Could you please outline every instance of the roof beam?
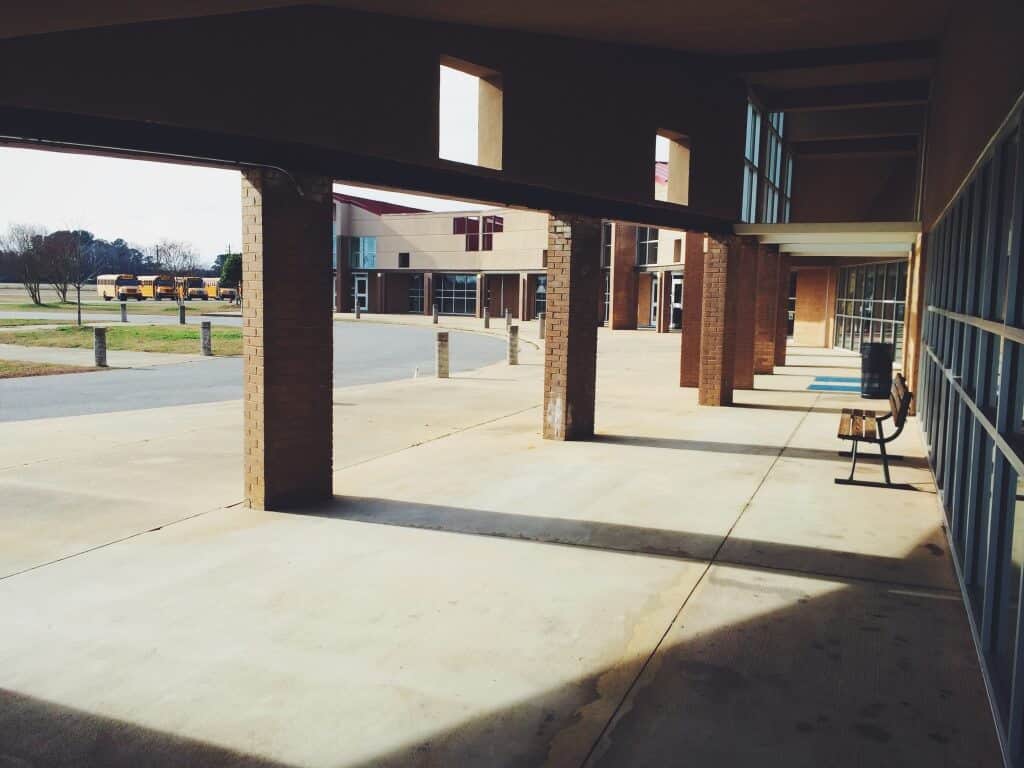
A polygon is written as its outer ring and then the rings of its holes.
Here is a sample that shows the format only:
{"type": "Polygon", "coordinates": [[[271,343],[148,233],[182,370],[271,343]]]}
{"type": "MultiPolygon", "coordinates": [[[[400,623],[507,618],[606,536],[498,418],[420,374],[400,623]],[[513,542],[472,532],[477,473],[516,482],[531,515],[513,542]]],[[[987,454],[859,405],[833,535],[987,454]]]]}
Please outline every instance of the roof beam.
{"type": "Polygon", "coordinates": [[[733,72],[744,73],[852,65],[876,62],[894,62],[936,59],[940,48],[936,40],[917,40],[899,42],[829,48],[802,49],[782,52],[729,56],[724,58],[724,62],[733,72]]]}
{"type": "Polygon", "coordinates": [[[901,105],[899,106],[859,110],[825,110],[790,113],[786,118],[786,137],[791,142],[802,142],[899,136],[919,136],[923,131],[927,112],[923,105],[901,105]]]}
{"type": "Polygon", "coordinates": [[[794,153],[801,156],[819,156],[865,154],[916,154],[918,147],[918,140],[916,136],[892,136],[888,137],[880,137],[815,141],[792,143],[794,153]]]}
{"type": "Polygon", "coordinates": [[[898,80],[894,81],[782,90],[760,89],[759,97],[771,111],[797,111],[846,109],[928,103],[931,84],[926,80],[898,80]]]}

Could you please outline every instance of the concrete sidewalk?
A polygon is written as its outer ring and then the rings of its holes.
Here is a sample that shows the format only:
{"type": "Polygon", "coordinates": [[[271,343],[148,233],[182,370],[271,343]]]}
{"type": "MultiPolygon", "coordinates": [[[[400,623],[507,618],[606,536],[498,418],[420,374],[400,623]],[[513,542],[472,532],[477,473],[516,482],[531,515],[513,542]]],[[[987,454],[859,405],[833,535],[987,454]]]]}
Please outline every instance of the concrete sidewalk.
{"type": "MultiPolygon", "coordinates": [[[[860,361],[847,353],[792,349],[794,366],[763,377],[729,409],[700,408],[693,391],[677,387],[679,336],[600,332],[597,439],[577,444],[540,440],[541,354],[527,347],[520,367],[497,365],[447,381],[420,379],[335,390],[335,502],[291,514],[257,513],[240,506],[240,403],[192,406],[109,416],[0,424],[0,570],[0,611],[6,618],[0,665],[0,741],[8,755],[35,764],[333,766],[836,766],[995,766],[1000,757],[915,424],[894,446],[909,459],[893,473],[917,492],[835,486],[831,479],[847,472],[835,435],[838,409],[860,398],[805,390],[815,374],[842,374],[860,361]]],[[[880,477],[878,462],[867,461],[863,477],[880,477]]]]}

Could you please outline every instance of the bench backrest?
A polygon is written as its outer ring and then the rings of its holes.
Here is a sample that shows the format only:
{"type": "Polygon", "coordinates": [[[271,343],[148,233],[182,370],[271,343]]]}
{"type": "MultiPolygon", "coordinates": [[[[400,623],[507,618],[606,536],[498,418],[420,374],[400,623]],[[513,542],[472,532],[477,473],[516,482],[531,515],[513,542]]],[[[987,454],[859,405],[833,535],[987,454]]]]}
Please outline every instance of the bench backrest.
{"type": "Polygon", "coordinates": [[[902,374],[896,374],[890,394],[890,404],[894,427],[898,429],[902,428],[908,415],[913,395],[907,388],[905,379],[902,374]]]}

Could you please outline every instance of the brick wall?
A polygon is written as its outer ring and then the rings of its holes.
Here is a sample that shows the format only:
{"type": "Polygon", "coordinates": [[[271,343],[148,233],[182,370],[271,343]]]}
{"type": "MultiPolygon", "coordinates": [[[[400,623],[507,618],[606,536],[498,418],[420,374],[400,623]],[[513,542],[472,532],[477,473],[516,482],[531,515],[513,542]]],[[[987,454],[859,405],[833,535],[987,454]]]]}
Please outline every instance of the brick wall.
{"type": "Polygon", "coordinates": [[[549,220],[549,236],[547,258],[547,296],[543,420],[543,436],[548,439],[565,440],[584,439],[594,434],[594,418],[598,313],[593,297],[602,276],[600,264],[601,220],[585,217],[552,215],[549,220]]]}
{"type": "Polygon", "coordinates": [[[738,244],[735,237],[720,237],[710,236],[704,261],[698,401],[700,405],[719,406],[731,405],[733,400],[733,386],[737,289],[736,281],[739,262],[738,244]]]}
{"type": "Polygon", "coordinates": [[[333,324],[330,310],[332,211],[330,178],[288,176],[271,170],[247,170],[242,174],[243,262],[244,445],[244,475],[246,503],[256,509],[279,509],[329,498],[332,493],[332,428],[333,324]],[[301,197],[295,188],[301,184],[301,197]]]}
{"type": "Polygon", "coordinates": [[[829,307],[829,286],[831,271],[824,267],[802,268],[797,271],[795,319],[793,342],[799,346],[822,347],[827,346],[827,334],[829,307]]]}

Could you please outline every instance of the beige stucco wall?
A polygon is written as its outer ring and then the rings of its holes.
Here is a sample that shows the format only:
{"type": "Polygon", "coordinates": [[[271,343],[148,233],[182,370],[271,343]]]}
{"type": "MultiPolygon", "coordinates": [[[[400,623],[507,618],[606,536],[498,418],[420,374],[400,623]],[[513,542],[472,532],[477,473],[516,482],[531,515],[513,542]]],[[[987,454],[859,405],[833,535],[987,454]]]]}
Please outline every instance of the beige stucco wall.
{"type": "Polygon", "coordinates": [[[454,212],[408,213],[376,215],[350,204],[338,204],[336,208],[348,209],[348,215],[336,212],[335,220],[341,234],[377,238],[377,269],[398,269],[398,253],[410,253],[409,271],[451,270],[472,272],[489,271],[526,271],[543,269],[543,252],[547,245],[547,213],[502,208],[454,212]],[[497,215],[504,219],[503,231],[493,235],[493,249],[489,251],[465,251],[466,236],[452,234],[454,217],[497,215]]]}

